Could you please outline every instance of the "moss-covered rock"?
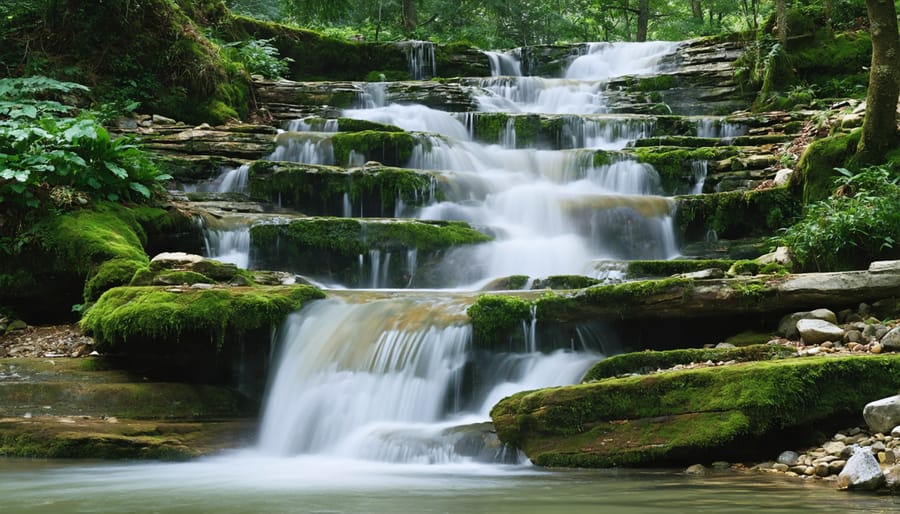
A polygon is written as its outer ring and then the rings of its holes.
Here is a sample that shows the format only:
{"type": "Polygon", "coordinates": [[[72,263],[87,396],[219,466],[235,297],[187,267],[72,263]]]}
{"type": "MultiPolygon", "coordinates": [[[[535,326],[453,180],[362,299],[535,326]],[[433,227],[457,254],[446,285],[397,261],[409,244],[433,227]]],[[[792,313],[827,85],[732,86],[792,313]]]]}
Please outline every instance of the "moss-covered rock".
{"type": "Polygon", "coordinates": [[[581,289],[599,284],[601,280],[590,277],[575,275],[558,275],[547,277],[543,279],[536,279],[532,285],[532,289],[581,289]]]}
{"type": "Polygon", "coordinates": [[[509,343],[512,338],[521,337],[522,322],[529,322],[533,316],[533,302],[515,296],[499,295],[482,295],[466,311],[472,323],[474,344],[479,347],[490,348],[497,348],[505,343],[509,343]]]}
{"type": "Polygon", "coordinates": [[[696,462],[698,453],[710,460],[745,458],[770,458],[772,438],[783,441],[790,435],[814,433],[808,427],[820,423],[857,416],[866,403],[895,393],[900,384],[900,357],[891,356],[789,359],[679,371],[643,376],[606,379],[593,383],[519,393],[503,400],[493,408],[491,415],[500,439],[521,448],[537,465],[571,467],[655,466],[696,462]]]}
{"type": "Polygon", "coordinates": [[[788,225],[799,216],[802,207],[800,202],[793,196],[789,188],[783,187],[749,191],[736,191],[699,195],[688,195],[675,198],[677,206],[675,217],[675,223],[679,236],[688,241],[703,240],[712,229],[719,238],[734,239],[756,235],[767,235],[788,225]]]}
{"type": "Polygon", "coordinates": [[[165,348],[189,343],[192,337],[197,337],[215,349],[220,349],[227,335],[259,329],[267,329],[281,322],[287,314],[299,308],[304,302],[325,296],[320,290],[309,286],[266,286],[200,289],[174,289],[153,287],[120,287],[109,290],[87,311],[81,321],[82,328],[93,336],[99,350],[126,353],[139,350],[141,345],[155,345],[148,350],[165,353],[165,348]]]}
{"type": "Polygon", "coordinates": [[[358,132],[339,133],[334,135],[331,140],[334,151],[335,161],[340,165],[347,165],[351,163],[351,152],[363,162],[370,161],[376,161],[388,166],[403,167],[409,160],[416,143],[415,137],[405,132],[386,132],[366,130],[358,132]]]}
{"type": "Polygon", "coordinates": [[[834,168],[852,166],[851,159],[855,154],[862,132],[861,128],[849,133],[840,133],[833,136],[817,140],[810,144],[804,152],[797,165],[796,172],[792,178],[792,185],[802,187],[803,203],[810,203],[822,200],[829,197],[835,188],[834,180],[839,176],[834,168]]]}
{"type": "Polygon", "coordinates": [[[599,362],[590,369],[583,378],[584,382],[594,381],[626,375],[651,373],[658,370],[665,370],[674,366],[700,362],[715,361],[713,362],[732,361],[742,362],[779,359],[791,357],[796,355],[795,349],[787,346],[758,344],[739,348],[708,348],[681,349],[662,351],[646,351],[629,353],[612,356],[599,362]]]}
{"type": "Polygon", "coordinates": [[[719,269],[726,272],[730,268],[734,261],[726,259],[701,259],[697,260],[678,259],[674,260],[644,260],[628,261],[627,266],[627,275],[634,278],[655,277],[665,277],[678,274],[690,273],[707,269],[719,269]]]}
{"type": "Polygon", "coordinates": [[[443,252],[458,246],[482,243],[492,239],[462,222],[407,220],[331,218],[306,218],[279,225],[259,225],[251,228],[251,251],[255,263],[266,269],[278,269],[335,280],[346,285],[364,285],[385,287],[436,286],[440,281],[431,277],[427,270],[438,265],[443,252]]]}
{"type": "Polygon", "coordinates": [[[277,202],[284,207],[294,208],[309,215],[342,216],[348,206],[354,215],[379,217],[396,215],[402,206],[418,207],[440,198],[435,176],[425,172],[380,166],[367,166],[359,168],[346,169],[330,166],[307,165],[283,162],[257,161],[251,164],[248,188],[252,199],[259,201],[277,202]]]}

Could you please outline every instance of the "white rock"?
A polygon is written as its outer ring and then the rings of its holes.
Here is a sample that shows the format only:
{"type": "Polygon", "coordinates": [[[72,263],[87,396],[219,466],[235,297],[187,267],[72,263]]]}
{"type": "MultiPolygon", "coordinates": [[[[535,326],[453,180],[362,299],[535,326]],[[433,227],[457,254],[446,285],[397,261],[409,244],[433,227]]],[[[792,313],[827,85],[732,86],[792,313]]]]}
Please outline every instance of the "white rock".
{"type": "Polygon", "coordinates": [[[777,186],[783,186],[788,184],[795,170],[788,168],[783,168],[777,172],[773,182],[777,186]]]}
{"type": "Polygon", "coordinates": [[[876,261],[871,263],[868,270],[871,273],[893,273],[900,272],[900,260],[894,260],[890,261],[876,261]]]}
{"type": "Polygon", "coordinates": [[[162,261],[165,262],[188,263],[197,263],[205,260],[204,256],[182,252],[164,252],[153,257],[150,262],[158,262],[162,261]]]}
{"type": "Polygon", "coordinates": [[[893,429],[900,424],[900,395],[893,396],[874,401],[865,406],[863,412],[864,419],[872,432],[888,433],[892,433],[893,429]]]}
{"type": "Polygon", "coordinates": [[[876,490],[884,484],[885,478],[878,462],[869,449],[865,449],[857,448],[849,459],[839,475],[839,480],[838,484],[840,488],[868,490],[876,490]]]}
{"type": "Polygon", "coordinates": [[[831,322],[820,319],[802,319],[797,322],[797,330],[804,343],[809,345],[820,344],[826,341],[842,341],[845,330],[831,322]]]}
{"type": "Polygon", "coordinates": [[[755,260],[761,265],[772,264],[779,264],[785,266],[789,266],[792,262],[789,249],[786,247],[777,247],[775,251],[762,255],[755,260]]]}

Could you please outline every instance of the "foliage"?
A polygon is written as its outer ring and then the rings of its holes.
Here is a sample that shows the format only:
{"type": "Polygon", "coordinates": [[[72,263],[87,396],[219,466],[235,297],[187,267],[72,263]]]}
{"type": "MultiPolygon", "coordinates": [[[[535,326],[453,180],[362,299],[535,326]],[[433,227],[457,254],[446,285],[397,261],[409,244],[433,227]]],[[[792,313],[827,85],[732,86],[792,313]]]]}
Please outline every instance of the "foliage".
{"type": "Polygon", "coordinates": [[[266,78],[271,79],[287,76],[289,69],[289,63],[294,61],[290,58],[280,58],[278,49],[272,45],[273,38],[268,39],[253,39],[245,41],[228,43],[221,45],[231,59],[244,65],[248,73],[261,75],[266,78]]]}
{"type": "Polygon", "coordinates": [[[72,117],[65,116],[75,108],[53,100],[41,100],[36,98],[41,93],[87,91],[82,85],[58,82],[43,76],[17,79],[0,79],[0,205],[4,209],[36,209],[43,206],[69,207],[73,203],[84,203],[82,195],[114,201],[123,200],[149,199],[152,192],[161,189],[161,181],[172,178],[159,173],[144,153],[127,137],[112,139],[104,127],[88,112],[72,117]]]}
{"type": "Polygon", "coordinates": [[[805,270],[827,271],[859,268],[878,258],[893,257],[900,254],[900,180],[894,170],[887,165],[867,168],[855,173],[842,168],[835,169],[841,175],[835,181],[836,191],[829,198],[807,206],[802,218],[781,235],[780,242],[790,248],[798,264],[805,270]]]}

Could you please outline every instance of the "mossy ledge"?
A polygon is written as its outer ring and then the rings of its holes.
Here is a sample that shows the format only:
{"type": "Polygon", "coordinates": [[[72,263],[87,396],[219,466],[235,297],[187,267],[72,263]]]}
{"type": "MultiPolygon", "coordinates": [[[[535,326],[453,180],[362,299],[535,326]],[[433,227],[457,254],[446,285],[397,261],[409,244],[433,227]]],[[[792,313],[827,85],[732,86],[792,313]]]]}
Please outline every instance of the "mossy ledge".
{"type": "Polygon", "coordinates": [[[367,216],[394,216],[400,203],[414,207],[421,206],[432,200],[439,200],[440,192],[432,188],[435,178],[432,174],[411,170],[380,166],[368,166],[350,169],[328,166],[266,161],[256,161],[250,165],[249,191],[252,199],[258,201],[278,202],[284,207],[295,208],[309,215],[339,216],[344,214],[345,197],[354,213],[361,213],[367,216]],[[433,190],[437,198],[431,198],[433,190]]]}
{"type": "Polygon", "coordinates": [[[402,167],[408,162],[412,154],[416,141],[411,134],[404,132],[388,132],[369,130],[365,130],[358,132],[339,132],[331,138],[336,162],[341,165],[346,165],[350,163],[351,152],[362,156],[363,161],[376,161],[389,166],[402,167]]]}
{"type": "Polygon", "coordinates": [[[385,219],[375,218],[338,218],[323,217],[292,220],[289,224],[271,225],[259,225],[251,228],[251,254],[260,268],[280,270],[332,280],[351,286],[372,284],[373,280],[381,280],[378,285],[389,287],[434,287],[441,283],[441,254],[455,247],[483,243],[493,239],[462,222],[385,219]],[[365,276],[374,268],[376,276],[365,276]]]}
{"type": "Polygon", "coordinates": [[[798,434],[809,436],[812,425],[858,415],[867,402],[894,394],[900,386],[900,355],[866,357],[814,358],[766,361],[624,378],[611,378],[587,384],[523,392],[504,399],[493,408],[491,415],[501,441],[520,447],[535,464],[553,467],[602,467],[679,465],[696,460],[696,455],[701,452],[708,460],[770,457],[771,445],[759,443],[798,434]]]}
{"type": "Polygon", "coordinates": [[[792,223],[800,214],[802,206],[798,199],[793,196],[789,188],[780,187],[751,191],[738,191],[697,195],[676,196],[675,226],[680,236],[684,239],[690,241],[702,240],[711,229],[719,238],[734,239],[756,235],[769,234],[792,223]]]}
{"type": "Polygon", "coordinates": [[[304,285],[290,286],[262,286],[203,289],[144,287],[120,287],[109,290],[87,311],[81,321],[82,328],[94,337],[97,350],[101,351],[129,353],[135,345],[146,344],[158,345],[161,353],[166,345],[176,345],[198,336],[210,344],[221,347],[227,333],[240,333],[276,325],[289,313],[300,308],[307,301],[324,297],[322,290],[304,285]]]}

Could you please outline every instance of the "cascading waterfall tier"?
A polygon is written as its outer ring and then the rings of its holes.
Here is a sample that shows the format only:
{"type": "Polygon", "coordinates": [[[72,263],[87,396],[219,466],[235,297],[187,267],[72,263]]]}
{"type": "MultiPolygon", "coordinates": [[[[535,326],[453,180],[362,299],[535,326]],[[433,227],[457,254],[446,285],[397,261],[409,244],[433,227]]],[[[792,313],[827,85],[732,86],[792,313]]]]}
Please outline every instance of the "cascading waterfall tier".
{"type": "MultiPolygon", "coordinates": [[[[477,356],[471,345],[471,329],[464,311],[473,298],[468,295],[413,293],[402,295],[334,293],[330,299],[315,302],[288,319],[279,338],[277,364],[266,400],[259,442],[260,451],[275,455],[322,454],[339,457],[410,463],[444,463],[473,458],[458,451],[461,431],[453,428],[484,421],[495,402],[514,391],[565,384],[579,380],[590,364],[599,359],[598,342],[589,337],[572,342],[580,352],[568,348],[539,352],[536,343],[519,351],[477,356]],[[465,376],[478,385],[464,384],[465,376]]],[[[484,448],[473,452],[484,456],[484,448]]]]}

